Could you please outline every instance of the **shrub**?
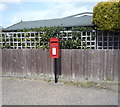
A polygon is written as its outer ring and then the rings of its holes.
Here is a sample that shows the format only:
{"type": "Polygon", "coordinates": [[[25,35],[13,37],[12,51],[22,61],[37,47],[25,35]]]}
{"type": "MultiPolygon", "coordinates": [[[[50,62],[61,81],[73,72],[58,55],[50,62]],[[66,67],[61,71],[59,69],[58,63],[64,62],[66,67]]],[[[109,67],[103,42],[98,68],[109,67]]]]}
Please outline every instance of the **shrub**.
{"type": "Polygon", "coordinates": [[[119,14],[120,10],[120,2],[101,2],[99,3],[94,7],[93,12],[93,21],[96,26],[98,30],[109,30],[113,31],[120,30],[120,20],[119,22],[120,12],[119,14]]]}

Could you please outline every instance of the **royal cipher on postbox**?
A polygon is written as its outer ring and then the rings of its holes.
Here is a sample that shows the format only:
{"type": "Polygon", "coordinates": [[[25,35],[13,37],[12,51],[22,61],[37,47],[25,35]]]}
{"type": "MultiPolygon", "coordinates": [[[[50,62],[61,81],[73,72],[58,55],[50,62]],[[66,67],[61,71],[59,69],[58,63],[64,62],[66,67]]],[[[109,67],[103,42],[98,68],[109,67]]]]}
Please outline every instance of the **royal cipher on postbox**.
{"type": "Polygon", "coordinates": [[[60,49],[59,38],[50,38],[50,58],[59,58],[60,56],[60,49]]]}

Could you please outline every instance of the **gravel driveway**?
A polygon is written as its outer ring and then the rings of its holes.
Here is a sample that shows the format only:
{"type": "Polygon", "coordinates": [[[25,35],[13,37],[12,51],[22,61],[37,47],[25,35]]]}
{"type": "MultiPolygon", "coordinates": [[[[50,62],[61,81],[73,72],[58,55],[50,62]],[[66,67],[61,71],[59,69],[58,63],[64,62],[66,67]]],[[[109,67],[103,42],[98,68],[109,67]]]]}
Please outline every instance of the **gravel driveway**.
{"type": "Polygon", "coordinates": [[[49,82],[47,82],[43,80],[38,79],[36,80],[28,79],[24,79],[3,77],[2,80],[2,96],[3,104],[6,105],[118,105],[118,93],[116,92],[103,89],[89,88],[84,88],[70,85],[66,85],[61,82],[55,83],[53,82],[55,81],[49,82]]]}

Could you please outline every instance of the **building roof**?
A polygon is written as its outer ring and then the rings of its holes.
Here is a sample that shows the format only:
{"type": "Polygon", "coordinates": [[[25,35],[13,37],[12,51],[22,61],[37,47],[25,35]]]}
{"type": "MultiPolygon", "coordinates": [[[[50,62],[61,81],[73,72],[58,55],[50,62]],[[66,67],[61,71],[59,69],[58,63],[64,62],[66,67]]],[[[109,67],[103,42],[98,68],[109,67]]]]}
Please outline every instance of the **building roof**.
{"type": "Polygon", "coordinates": [[[22,21],[6,28],[5,27],[4,31],[9,31],[22,29],[26,28],[27,29],[33,28],[48,27],[54,27],[59,26],[66,27],[81,26],[93,26],[92,18],[92,13],[88,12],[83,12],[85,13],[82,13],[66,17],[62,18],[54,19],[41,20],[31,21],[22,21]],[[91,15],[87,15],[90,14],[91,14],[91,15]]]}

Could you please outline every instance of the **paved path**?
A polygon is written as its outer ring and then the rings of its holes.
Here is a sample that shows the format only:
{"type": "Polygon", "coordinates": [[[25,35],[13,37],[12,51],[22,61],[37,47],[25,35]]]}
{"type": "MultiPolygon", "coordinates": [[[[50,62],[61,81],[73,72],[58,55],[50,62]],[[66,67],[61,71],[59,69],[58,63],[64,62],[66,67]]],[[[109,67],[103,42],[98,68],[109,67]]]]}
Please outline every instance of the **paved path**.
{"type": "Polygon", "coordinates": [[[34,80],[26,79],[8,78],[4,77],[3,79],[2,77],[2,96],[3,104],[6,105],[118,105],[118,94],[117,92],[109,91],[104,89],[86,88],[77,87],[77,86],[66,85],[62,83],[58,83],[56,84],[53,82],[46,82],[42,80],[34,80]]]}

